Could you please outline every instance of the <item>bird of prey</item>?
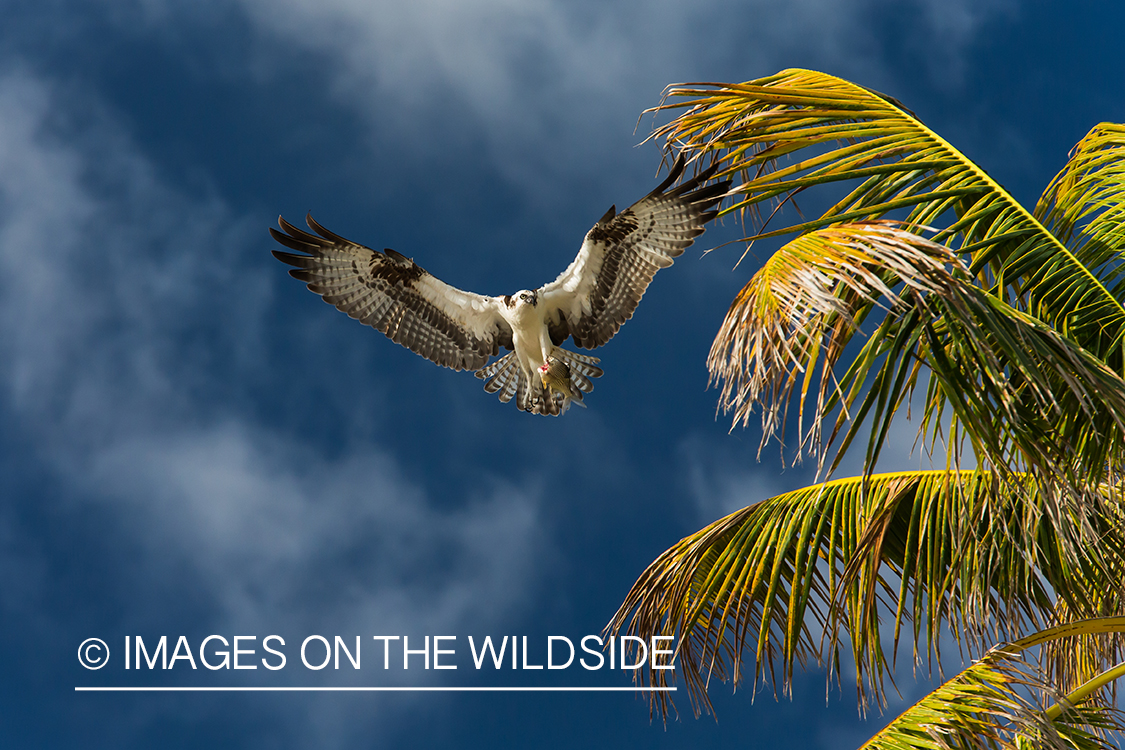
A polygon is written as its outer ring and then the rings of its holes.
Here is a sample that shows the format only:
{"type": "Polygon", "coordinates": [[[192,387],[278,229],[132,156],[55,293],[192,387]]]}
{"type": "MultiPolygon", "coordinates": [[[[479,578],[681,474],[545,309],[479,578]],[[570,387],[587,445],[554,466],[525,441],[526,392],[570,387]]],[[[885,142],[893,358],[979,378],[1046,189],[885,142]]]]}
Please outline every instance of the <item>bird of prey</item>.
{"type": "Polygon", "coordinates": [[[498,393],[501,403],[514,399],[519,409],[535,414],[558,415],[592,389],[591,379],[602,375],[597,358],[560,347],[570,337],[578,348],[593,349],[606,343],[632,314],[657,270],[670,266],[716,216],[717,205],[730,186],[729,181],[705,185],[715,171],[715,165],[670,190],[685,166],[681,155],[664,181],[652,192],[619,214],[613,206],[587,233],[576,258],[555,280],[536,289],[495,297],[467,292],[447,285],[395,250],[376,251],[336,235],[308,216],[309,234],[279,217],[280,231],[269,229],[275,240],[300,254],[273,250],[274,257],[294,267],[289,273],[342,312],[378,330],[397,343],[446,368],[475,370],[487,392],[498,393]],[[502,347],[512,351],[489,364],[502,347]]]}

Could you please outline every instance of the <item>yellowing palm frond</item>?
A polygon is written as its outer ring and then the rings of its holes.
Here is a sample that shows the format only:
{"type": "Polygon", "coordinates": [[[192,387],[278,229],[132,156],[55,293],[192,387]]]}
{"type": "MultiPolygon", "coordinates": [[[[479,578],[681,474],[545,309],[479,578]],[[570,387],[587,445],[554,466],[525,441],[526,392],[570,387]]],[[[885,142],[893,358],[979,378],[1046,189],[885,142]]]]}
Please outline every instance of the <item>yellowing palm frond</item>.
{"type": "Polygon", "coordinates": [[[783,429],[791,391],[803,374],[799,412],[802,417],[810,383],[819,360],[824,366],[811,433],[803,441],[819,443],[818,430],[830,399],[835,396],[828,376],[863,319],[875,307],[901,312],[912,305],[895,291],[901,287],[912,302],[925,305],[931,294],[948,297],[952,279],[950,268],[960,266],[954,253],[885,221],[828,227],[798,237],[774,254],[736,297],[713,344],[707,363],[714,379],[722,383],[720,407],[735,412],[736,421],[748,422],[754,404],[763,403],[763,445],[775,431],[783,429]]]}
{"type": "Polygon", "coordinates": [[[954,251],[887,222],[838,224],[809,232],[789,242],[768,259],[734,301],[715,340],[708,362],[714,377],[722,383],[720,403],[745,423],[756,405],[762,404],[763,443],[784,426],[793,390],[798,384],[801,445],[819,453],[821,425],[832,408],[840,406],[833,433],[847,427],[839,455],[858,433],[867,414],[874,420],[866,464],[872,467],[898,407],[914,387],[923,365],[930,371],[929,393],[920,429],[936,435],[938,419],[948,405],[958,426],[965,426],[978,456],[1010,472],[1027,466],[1078,487],[1096,477],[1116,448],[1125,426],[1125,383],[1099,360],[1041,322],[978,288],[954,251]],[[863,319],[880,307],[886,316],[844,373],[836,367],[863,319]],[[804,431],[805,406],[819,368],[811,426],[804,431]]]}

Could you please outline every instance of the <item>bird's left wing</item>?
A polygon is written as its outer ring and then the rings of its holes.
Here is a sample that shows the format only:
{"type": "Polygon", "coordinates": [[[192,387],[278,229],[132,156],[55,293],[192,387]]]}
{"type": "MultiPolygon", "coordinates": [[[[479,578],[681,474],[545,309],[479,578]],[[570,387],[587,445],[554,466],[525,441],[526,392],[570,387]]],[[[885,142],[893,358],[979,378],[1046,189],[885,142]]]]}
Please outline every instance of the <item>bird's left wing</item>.
{"type": "Polygon", "coordinates": [[[673,189],[664,192],[682,174],[684,163],[682,155],[676,161],[666,180],[647,196],[617,215],[613,206],[587,234],[577,257],[557,279],[539,290],[540,304],[547,303],[547,321],[552,340],[557,346],[570,335],[579,347],[591,349],[606,343],[631,316],[656,272],[670,265],[704,230],[704,225],[717,215],[715,207],[729,188],[730,181],[702,186],[715,173],[715,165],[673,189]]]}
{"type": "Polygon", "coordinates": [[[271,228],[269,233],[280,243],[302,255],[273,250],[274,257],[293,267],[289,274],[306,283],[309,289],[350,316],[382,332],[394,341],[438,364],[455,370],[480,369],[503,346],[512,349],[512,331],[500,313],[498,299],[456,289],[429,274],[411,260],[390,249],[379,252],[347,240],[329,231],[308,216],[305,221],[316,234],[307,233],[279,217],[279,224],[284,233],[271,228]]]}

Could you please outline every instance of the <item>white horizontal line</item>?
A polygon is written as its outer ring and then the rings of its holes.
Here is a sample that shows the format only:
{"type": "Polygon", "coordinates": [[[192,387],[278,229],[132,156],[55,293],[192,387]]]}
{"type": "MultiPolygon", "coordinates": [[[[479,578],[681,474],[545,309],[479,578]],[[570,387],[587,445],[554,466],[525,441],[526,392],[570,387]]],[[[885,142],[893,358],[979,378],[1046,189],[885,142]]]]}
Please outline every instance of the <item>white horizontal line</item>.
{"type": "Polygon", "coordinates": [[[159,687],[127,686],[87,687],[77,686],[73,689],[77,692],[675,692],[677,687],[525,687],[512,686],[424,687],[360,686],[330,687],[314,686],[300,687],[292,686],[264,687],[242,686],[210,687],[159,687]]]}

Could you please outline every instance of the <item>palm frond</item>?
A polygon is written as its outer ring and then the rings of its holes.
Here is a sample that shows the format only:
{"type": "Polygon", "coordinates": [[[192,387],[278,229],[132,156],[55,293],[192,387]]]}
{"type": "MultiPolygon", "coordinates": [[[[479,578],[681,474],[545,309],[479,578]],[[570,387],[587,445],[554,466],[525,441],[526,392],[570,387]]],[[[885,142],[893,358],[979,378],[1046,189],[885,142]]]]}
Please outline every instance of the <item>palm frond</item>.
{"type": "MultiPolygon", "coordinates": [[[[963,635],[970,652],[980,651],[987,633],[1019,634],[1028,625],[1046,623],[1053,613],[1052,591],[1081,611],[1089,609],[1091,596],[1081,583],[1098,579],[1094,562],[1068,556],[1031,476],[1021,476],[1019,489],[1001,482],[989,473],[932,471],[885,474],[828,482],[772,498],[725,517],[674,545],[644,571],[607,628],[614,634],[676,636],[677,669],[686,681],[695,712],[711,708],[706,689],[712,676],[738,684],[744,673],[743,659],[752,657],[755,682],[769,671],[774,685],[787,689],[795,663],[817,662],[837,669],[845,635],[851,646],[861,698],[880,696],[904,627],[913,637],[915,658],[938,654],[940,633],[946,628],[963,635]],[[881,638],[880,617],[893,623],[890,656],[881,638]]],[[[667,672],[651,669],[644,678],[652,685],[666,685],[667,672]]]]}
{"type": "Polygon", "coordinates": [[[1121,253],[1125,251],[1125,124],[1103,123],[1093,128],[1074,148],[1066,165],[1052,181],[1037,204],[1034,216],[1073,249],[1076,255],[1090,268],[1103,269],[1119,283],[1112,288],[1120,299],[1119,272],[1121,253]]]}
{"type": "Polygon", "coordinates": [[[1107,742],[1105,734],[1108,730],[1120,730],[1122,725],[1116,712],[1096,707],[1072,708],[1059,718],[1052,718],[1045,707],[1037,698],[1055,693],[1036,670],[1006,645],[995,649],[926,696],[890,723],[862,746],[862,750],[943,750],[1021,748],[1047,748],[1057,750],[1107,750],[1115,746],[1107,742]]]}
{"type": "Polygon", "coordinates": [[[823,457],[820,430],[830,410],[840,406],[830,441],[846,427],[837,460],[860,431],[867,415],[873,422],[865,465],[873,468],[898,406],[909,398],[923,366],[930,372],[929,392],[919,430],[934,436],[947,406],[957,425],[965,427],[977,454],[989,464],[1013,473],[1028,467],[1080,489],[1097,480],[1116,455],[1125,426],[1125,382],[1093,356],[1040,321],[978,288],[954,251],[888,222],[836,224],[803,234],[776,251],[736,297],[713,344],[708,363],[713,379],[722,382],[720,404],[746,425],[755,406],[762,405],[763,444],[784,427],[793,390],[799,385],[800,448],[823,457]],[[886,316],[843,374],[836,367],[863,319],[879,307],[886,316]],[[820,374],[810,428],[805,429],[806,406],[818,368],[820,374]]]}
{"type": "MultiPolygon", "coordinates": [[[[1125,309],[1110,278],[1090,266],[1091,249],[1118,245],[1120,193],[1117,126],[1105,126],[1083,146],[1052,192],[1040,216],[1028,211],[984,171],[892,99],[846,81],[814,71],[789,70],[744,84],[699,84],[671,87],[657,110],[679,110],[677,118],[654,133],[672,147],[704,155],[722,164],[721,174],[742,177],[732,192],[738,196],[726,210],[757,216],[757,232],[750,240],[782,234],[802,235],[846,223],[900,217],[905,229],[916,234],[924,227],[936,227],[931,242],[949,247],[965,264],[964,284],[980,289],[980,312],[1011,311],[1027,316],[1019,328],[1055,332],[1081,360],[1098,361],[1119,377],[1125,370],[1125,309]],[[848,192],[819,217],[769,232],[758,210],[763,204],[781,204],[809,187],[842,182],[848,192]],[[1074,250],[1044,224],[1045,220],[1066,236],[1065,225],[1089,217],[1093,211],[1097,217],[1084,225],[1085,244],[1074,250]]],[[[1084,407],[1068,412],[1054,393],[1006,369],[1010,362],[989,359],[988,353],[960,348],[964,332],[906,314],[904,322],[891,325],[854,360],[852,374],[866,373],[879,356],[892,360],[878,372],[885,376],[867,408],[881,410],[883,428],[903,395],[916,382],[917,370],[909,355],[929,347],[929,368],[952,376],[958,367],[991,366],[986,375],[993,383],[1009,382],[982,411],[947,389],[931,389],[925,413],[931,418],[950,406],[954,414],[952,442],[965,430],[983,461],[1036,470],[1044,425],[1054,425],[1062,412],[1067,433],[1057,437],[1075,449],[1071,456],[1049,461],[1057,475],[1112,482],[1122,445],[1119,403],[1103,404],[1098,390],[1078,389],[1064,377],[1059,382],[1084,407]],[[1023,405],[1017,421],[998,426],[993,418],[1015,404],[1023,405]],[[1106,419],[1095,427],[1086,421],[1089,405],[1106,419]],[[983,356],[983,361],[956,359],[966,354],[983,356]]],[[[740,370],[735,361],[712,356],[712,374],[724,383],[724,404],[744,420],[753,386],[727,378],[740,370]]],[[[1118,400],[1125,388],[1118,382],[1107,394],[1118,400]]],[[[733,307],[726,328],[739,324],[733,307]]],[[[869,454],[882,433],[876,429],[869,454]]]]}
{"type": "Polygon", "coordinates": [[[1054,748],[1070,750],[1095,750],[1112,747],[1107,741],[1107,733],[1125,730],[1120,712],[1092,699],[1125,673],[1125,664],[1100,672],[1084,685],[1068,691],[1044,679],[1043,670],[1026,659],[1025,652],[1036,647],[1048,647],[1061,641],[1125,633],[1125,617],[1107,617],[1079,621],[1056,626],[993,648],[969,667],[922,698],[863,745],[863,750],[951,750],[955,748],[1054,748]]]}
{"type": "Polygon", "coordinates": [[[827,408],[826,400],[839,393],[839,388],[830,388],[830,373],[862,321],[875,306],[900,313],[911,305],[894,290],[902,286],[910,297],[924,302],[932,294],[942,295],[951,284],[950,267],[960,266],[957,257],[945,247],[919,237],[889,222],[869,222],[828,227],[798,237],[773,254],[735,298],[707,357],[713,382],[721,382],[720,408],[735,412],[735,420],[747,424],[754,406],[763,403],[763,445],[785,425],[792,388],[801,380],[799,413],[803,420],[811,379],[819,360],[823,365],[823,376],[815,399],[817,407],[810,434],[799,424],[803,444],[819,444],[819,428],[827,408]]]}
{"type": "MultiPolygon", "coordinates": [[[[745,84],[698,84],[668,88],[661,109],[687,109],[653,135],[679,148],[707,154],[723,164],[722,174],[741,174],[744,180],[731,191],[742,195],[723,211],[750,211],[763,201],[783,200],[812,186],[838,182],[859,183],[820,217],[771,232],[759,232],[756,237],[803,232],[839,222],[876,219],[906,210],[908,226],[939,226],[948,218],[934,240],[968,256],[971,269],[989,289],[1006,290],[1010,304],[1025,298],[1030,309],[1041,310],[1048,325],[1065,320],[1076,333],[1084,328],[1099,331],[1108,319],[1125,321],[1125,307],[1056,236],[984,171],[892,99],[842,79],[814,71],[792,69],[745,84]]],[[[1112,344],[1120,362],[1121,338],[1112,344]]]]}
{"type": "MultiPolygon", "coordinates": [[[[1060,690],[1070,692],[1125,661],[1125,631],[1098,631],[1093,632],[1077,632],[1044,644],[1042,662],[1046,678],[1060,690]]],[[[1125,611],[1122,605],[1120,587],[1088,582],[1081,587],[1088,593],[1086,613],[1092,612],[1101,617],[1125,611]]],[[[1070,603],[1061,599],[1056,602],[1054,621],[1064,623],[1082,619],[1082,613],[1076,616],[1070,603]]],[[[1116,682],[1109,689],[1094,696],[1096,701],[1105,705],[1114,705],[1117,697],[1116,682]]],[[[1120,580],[1121,568],[1108,571],[1109,580],[1120,580]]],[[[1119,528],[1122,522],[1120,516],[1114,523],[1119,528]]]]}

